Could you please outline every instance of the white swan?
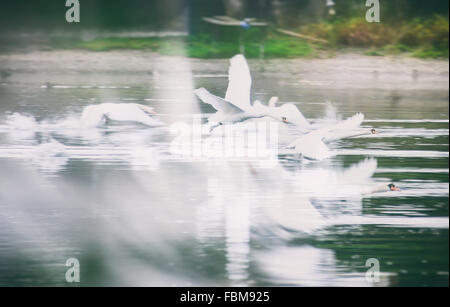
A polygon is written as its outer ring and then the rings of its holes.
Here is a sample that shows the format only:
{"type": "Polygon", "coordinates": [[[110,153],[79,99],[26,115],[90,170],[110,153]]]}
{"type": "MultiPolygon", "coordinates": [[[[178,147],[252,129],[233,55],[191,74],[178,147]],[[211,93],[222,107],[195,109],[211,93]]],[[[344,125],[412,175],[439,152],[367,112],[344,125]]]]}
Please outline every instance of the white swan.
{"type": "Polygon", "coordinates": [[[304,158],[315,160],[321,160],[331,156],[332,154],[326,144],[332,141],[357,136],[375,134],[377,133],[375,129],[363,129],[359,128],[364,119],[364,115],[361,112],[351,117],[336,124],[309,132],[296,139],[287,146],[287,148],[294,148],[296,153],[300,153],[304,158]]]}
{"type": "Polygon", "coordinates": [[[297,107],[293,104],[287,103],[280,106],[276,106],[276,103],[278,103],[278,97],[272,97],[269,101],[268,107],[264,105],[259,101],[255,101],[254,106],[258,112],[268,114],[272,117],[282,122],[295,125],[300,130],[307,130],[311,129],[311,125],[306,119],[297,107]]]}
{"type": "Polygon", "coordinates": [[[350,166],[349,168],[343,169],[315,168],[306,168],[296,172],[286,171],[279,164],[273,169],[269,169],[268,173],[258,169],[254,169],[251,173],[260,178],[265,175],[269,181],[269,185],[276,188],[269,193],[280,192],[281,202],[272,204],[264,208],[264,211],[270,219],[286,229],[312,233],[321,228],[339,223],[335,218],[331,219],[327,218],[322,215],[323,211],[316,208],[310,200],[343,199],[341,198],[357,200],[370,196],[375,193],[393,191],[401,191],[392,183],[377,183],[373,180],[373,176],[377,168],[377,160],[373,158],[368,158],[350,166]],[[275,178],[285,177],[292,178],[287,185],[279,185],[275,178]]]}
{"type": "Polygon", "coordinates": [[[278,107],[276,105],[277,97],[272,98],[268,107],[263,105],[257,100],[252,106],[251,101],[251,87],[252,81],[248,63],[243,55],[239,54],[230,59],[230,65],[228,75],[229,81],[225,97],[223,99],[213,95],[203,88],[194,91],[197,96],[204,102],[210,104],[213,102],[213,106],[217,111],[215,114],[209,117],[209,122],[214,124],[212,129],[224,121],[233,122],[237,122],[251,118],[269,116],[280,121],[287,123],[291,123],[303,128],[310,129],[309,123],[295,105],[291,104],[284,104],[278,107]],[[216,101],[219,99],[227,105],[231,104],[239,108],[233,110],[228,106],[224,107],[224,103],[220,104],[212,101],[216,101]],[[229,115],[232,113],[241,113],[237,121],[233,121],[233,116],[229,115]],[[247,113],[244,117],[242,113],[247,113]]]}
{"type": "MultiPolygon", "coordinates": [[[[294,174],[294,184],[296,189],[309,198],[333,198],[357,196],[361,196],[372,191],[377,192],[380,186],[373,181],[372,177],[377,168],[377,161],[373,158],[368,158],[350,166],[351,167],[342,170],[325,168],[307,168],[294,174]]],[[[387,183],[384,188],[387,192],[387,183]]]]}
{"type": "Polygon", "coordinates": [[[243,109],[232,103],[226,100],[214,95],[210,93],[204,88],[199,88],[193,92],[205,103],[209,104],[214,107],[217,111],[213,116],[213,120],[211,123],[211,116],[210,119],[210,131],[219,126],[225,124],[232,124],[244,121],[248,119],[254,118],[258,118],[266,116],[265,114],[259,112],[251,106],[243,109]]]}
{"type": "Polygon", "coordinates": [[[156,114],[151,107],[135,103],[102,103],[102,104],[86,106],[83,110],[81,117],[81,124],[85,127],[95,127],[103,125],[107,120],[135,122],[150,126],[160,126],[164,124],[157,119],[156,119],[151,116],[156,114]]]}

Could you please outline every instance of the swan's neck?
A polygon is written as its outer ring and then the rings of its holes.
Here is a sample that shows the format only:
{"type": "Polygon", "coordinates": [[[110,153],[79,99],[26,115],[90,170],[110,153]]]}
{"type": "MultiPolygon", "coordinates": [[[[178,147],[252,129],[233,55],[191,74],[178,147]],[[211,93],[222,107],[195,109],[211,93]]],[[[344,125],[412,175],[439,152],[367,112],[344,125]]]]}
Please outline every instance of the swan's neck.
{"type": "Polygon", "coordinates": [[[278,104],[279,98],[275,96],[271,98],[268,103],[269,107],[276,107],[277,102],[278,104]]]}
{"type": "Polygon", "coordinates": [[[359,131],[356,131],[353,135],[352,133],[352,137],[354,137],[366,135],[370,135],[373,134],[369,131],[363,130],[359,131]]]}
{"type": "Polygon", "coordinates": [[[384,192],[389,191],[389,189],[387,185],[379,185],[377,186],[373,188],[372,187],[371,193],[384,192]]]}

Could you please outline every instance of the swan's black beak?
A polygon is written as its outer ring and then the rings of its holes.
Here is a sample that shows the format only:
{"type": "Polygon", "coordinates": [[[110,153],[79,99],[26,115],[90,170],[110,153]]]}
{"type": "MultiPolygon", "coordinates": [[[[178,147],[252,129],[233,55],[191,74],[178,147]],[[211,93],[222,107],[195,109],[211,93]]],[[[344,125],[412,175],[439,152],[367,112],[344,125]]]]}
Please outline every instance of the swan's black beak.
{"type": "Polygon", "coordinates": [[[289,123],[288,122],[286,117],[282,117],[282,121],[285,123],[289,123]]]}
{"type": "Polygon", "coordinates": [[[372,134],[377,134],[377,133],[376,129],[372,128],[371,131],[372,134]]]}

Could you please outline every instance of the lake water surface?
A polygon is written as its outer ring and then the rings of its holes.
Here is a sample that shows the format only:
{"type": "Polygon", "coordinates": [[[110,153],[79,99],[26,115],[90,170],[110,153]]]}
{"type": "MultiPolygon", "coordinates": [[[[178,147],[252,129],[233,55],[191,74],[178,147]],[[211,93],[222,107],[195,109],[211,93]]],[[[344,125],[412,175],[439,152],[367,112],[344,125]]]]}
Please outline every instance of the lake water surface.
{"type": "MultiPolygon", "coordinates": [[[[448,286],[449,248],[448,226],[449,162],[448,62],[340,55],[336,59],[249,61],[253,79],[253,98],[266,102],[275,94],[283,102],[293,103],[312,121],[331,121],[361,112],[365,114],[364,128],[376,127],[378,135],[343,140],[330,145],[337,155],[322,161],[306,161],[282,152],[270,161],[244,158],[195,158],[174,153],[171,146],[177,136],[174,123],[192,124],[193,114],[213,113],[213,109],[195,99],[192,90],[201,86],[222,97],[227,85],[228,60],[196,60],[137,52],[88,53],[75,51],[34,52],[0,55],[0,68],[11,72],[0,81],[0,285],[73,285],[65,281],[66,259],[77,258],[80,263],[81,285],[146,285],[150,286],[217,285],[267,286],[274,285],[305,286],[448,286]],[[168,126],[151,128],[131,123],[110,123],[102,128],[87,129],[81,128],[78,120],[84,106],[108,101],[152,105],[168,126]],[[369,184],[385,186],[392,181],[401,188],[400,192],[361,193],[369,183],[348,171],[367,158],[377,159],[377,169],[369,184]],[[381,274],[378,281],[366,280],[366,261],[371,258],[378,259],[381,274]]],[[[295,139],[295,132],[280,128],[280,139],[295,139]]]]}

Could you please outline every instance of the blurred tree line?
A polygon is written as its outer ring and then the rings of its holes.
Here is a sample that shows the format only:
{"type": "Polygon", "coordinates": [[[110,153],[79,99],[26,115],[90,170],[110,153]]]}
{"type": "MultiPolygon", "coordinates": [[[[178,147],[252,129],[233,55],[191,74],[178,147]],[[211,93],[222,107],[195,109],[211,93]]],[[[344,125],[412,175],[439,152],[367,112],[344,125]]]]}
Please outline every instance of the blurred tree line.
{"type": "MultiPolygon", "coordinates": [[[[81,5],[81,22],[77,24],[68,24],[65,20],[65,0],[43,0],[39,1],[19,0],[0,0],[0,29],[4,30],[31,29],[65,29],[69,30],[78,29],[105,29],[124,28],[160,30],[181,30],[188,27],[192,33],[199,31],[205,26],[201,20],[202,16],[227,15],[238,18],[253,17],[264,19],[280,26],[292,27],[329,18],[325,0],[79,0],[81,5]]],[[[401,20],[428,17],[438,14],[448,18],[449,5],[448,1],[436,0],[380,0],[382,22],[397,22],[401,20]]],[[[364,16],[366,11],[365,0],[334,0],[336,13],[332,18],[346,18],[358,16],[364,16]]]]}

